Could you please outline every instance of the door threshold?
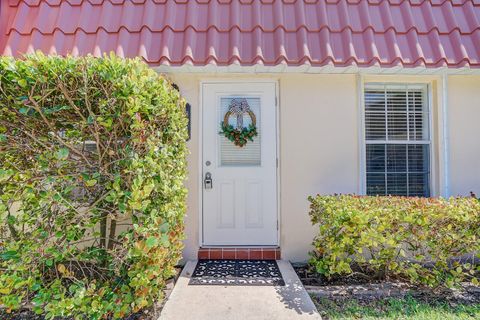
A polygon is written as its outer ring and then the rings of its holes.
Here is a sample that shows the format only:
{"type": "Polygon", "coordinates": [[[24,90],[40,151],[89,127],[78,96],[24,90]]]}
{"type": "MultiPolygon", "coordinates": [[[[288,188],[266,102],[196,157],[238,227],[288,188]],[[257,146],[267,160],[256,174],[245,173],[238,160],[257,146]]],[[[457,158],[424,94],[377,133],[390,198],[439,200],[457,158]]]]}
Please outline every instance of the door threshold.
{"type": "Polygon", "coordinates": [[[203,247],[199,248],[197,256],[198,256],[198,259],[205,259],[209,260],[218,259],[232,259],[236,260],[240,259],[253,260],[281,260],[281,249],[277,246],[260,246],[226,247],[225,246],[219,247],[214,247],[210,246],[208,247],[203,247]]]}

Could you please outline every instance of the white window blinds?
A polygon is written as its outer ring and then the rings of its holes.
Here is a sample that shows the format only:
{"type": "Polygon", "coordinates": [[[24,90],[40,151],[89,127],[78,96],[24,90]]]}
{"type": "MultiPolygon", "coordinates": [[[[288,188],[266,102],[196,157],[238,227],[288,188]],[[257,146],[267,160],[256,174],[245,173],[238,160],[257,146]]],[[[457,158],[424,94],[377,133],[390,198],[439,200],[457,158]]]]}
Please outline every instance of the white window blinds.
{"type": "Polygon", "coordinates": [[[430,196],[430,142],[429,115],[426,85],[366,84],[365,89],[365,127],[366,149],[366,170],[367,194],[374,195],[430,196]]]}

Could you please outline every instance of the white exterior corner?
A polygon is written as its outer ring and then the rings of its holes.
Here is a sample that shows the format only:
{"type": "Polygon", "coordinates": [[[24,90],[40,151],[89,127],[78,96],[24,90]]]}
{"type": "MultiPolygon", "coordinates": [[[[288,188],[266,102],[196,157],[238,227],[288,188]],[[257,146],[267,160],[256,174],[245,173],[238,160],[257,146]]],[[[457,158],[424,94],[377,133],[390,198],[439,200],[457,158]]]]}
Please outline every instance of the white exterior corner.
{"type": "Polygon", "coordinates": [[[442,192],[441,196],[446,197],[446,198],[450,196],[450,189],[449,185],[450,175],[449,164],[450,166],[449,157],[449,129],[448,122],[449,124],[448,101],[448,78],[447,74],[442,74],[442,87],[441,118],[442,122],[441,139],[441,146],[440,148],[442,152],[441,159],[441,163],[443,168],[441,178],[441,188],[442,192]]]}
{"type": "Polygon", "coordinates": [[[358,181],[359,186],[358,189],[358,195],[366,195],[366,175],[365,168],[366,164],[365,149],[365,140],[364,115],[364,76],[360,72],[357,76],[357,85],[356,89],[357,93],[358,127],[358,148],[359,152],[358,159],[359,157],[358,166],[358,170],[359,174],[358,181]]]}

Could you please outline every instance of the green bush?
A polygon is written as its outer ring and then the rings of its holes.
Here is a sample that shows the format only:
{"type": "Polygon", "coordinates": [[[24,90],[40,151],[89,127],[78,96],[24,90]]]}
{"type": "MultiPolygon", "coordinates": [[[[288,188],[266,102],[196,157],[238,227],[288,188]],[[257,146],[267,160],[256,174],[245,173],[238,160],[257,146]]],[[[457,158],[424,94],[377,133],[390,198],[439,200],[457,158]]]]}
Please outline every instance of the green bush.
{"type": "Polygon", "coordinates": [[[125,60],[113,56],[101,58],[47,57],[39,54],[19,60],[0,56],[0,304],[9,311],[27,307],[50,318],[57,316],[71,316],[84,319],[119,318],[150,305],[161,297],[166,280],[174,275],[174,267],[181,257],[186,191],[183,184],[186,174],[186,153],[187,123],[183,100],[169,82],[139,60],[125,60]]]}
{"type": "Polygon", "coordinates": [[[470,280],[477,285],[476,273],[480,270],[473,264],[473,257],[465,260],[465,255],[476,253],[480,250],[480,202],[473,198],[455,198],[447,199],[392,197],[367,197],[341,195],[309,197],[311,222],[318,227],[318,234],[314,240],[315,250],[312,254],[311,263],[319,273],[327,276],[352,274],[357,269],[377,278],[397,277],[414,283],[432,286],[444,285],[452,286],[461,281],[470,280]]]}

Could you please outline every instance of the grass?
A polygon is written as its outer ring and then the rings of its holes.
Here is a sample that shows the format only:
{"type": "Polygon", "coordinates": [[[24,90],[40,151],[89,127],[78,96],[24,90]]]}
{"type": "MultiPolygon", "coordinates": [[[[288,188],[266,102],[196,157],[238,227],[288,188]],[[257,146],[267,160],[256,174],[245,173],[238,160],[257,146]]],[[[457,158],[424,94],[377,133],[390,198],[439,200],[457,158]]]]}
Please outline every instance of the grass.
{"type": "Polygon", "coordinates": [[[377,320],[382,319],[429,320],[476,319],[480,319],[480,304],[459,304],[453,305],[446,302],[426,302],[417,300],[411,297],[403,299],[386,299],[367,302],[360,302],[356,300],[348,300],[336,301],[314,298],[315,303],[323,319],[340,319],[344,320],[351,319],[373,319],[377,320]]]}

